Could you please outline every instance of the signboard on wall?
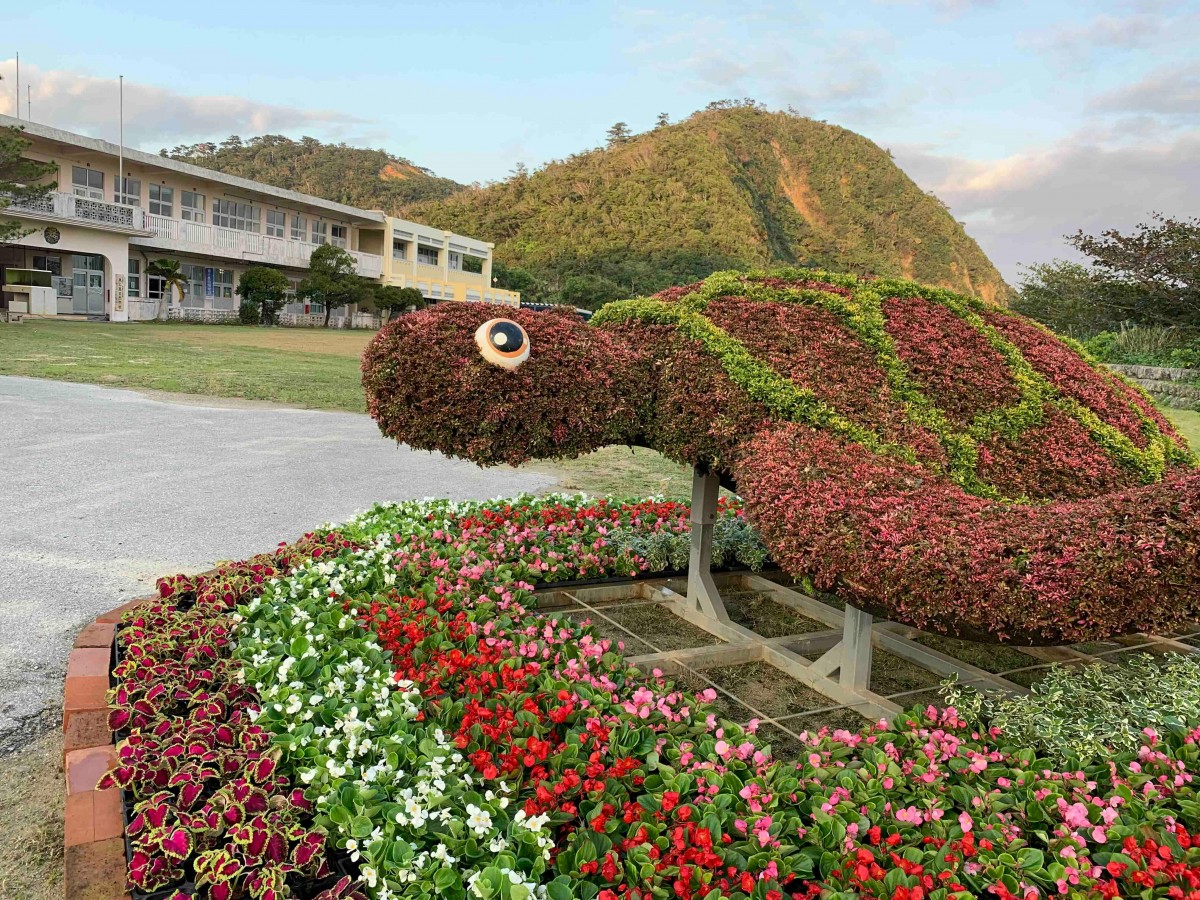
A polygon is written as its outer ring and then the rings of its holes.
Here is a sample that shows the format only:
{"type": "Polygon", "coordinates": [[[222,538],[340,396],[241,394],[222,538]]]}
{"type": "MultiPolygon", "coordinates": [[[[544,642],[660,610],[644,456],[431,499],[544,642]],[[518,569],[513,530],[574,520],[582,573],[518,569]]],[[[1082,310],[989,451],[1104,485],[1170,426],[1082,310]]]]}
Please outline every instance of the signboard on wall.
{"type": "Polygon", "coordinates": [[[214,267],[206,267],[204,274],[204,283],[205,299],[211,299],[215,297],[214,267]]]}
{"type": "Polygon", "coordinates": [[[115,291],[113,308],[115,312],[122,312],[125,308],[126,286],[126,276],[117,273],[114,278],[115,291]]]}

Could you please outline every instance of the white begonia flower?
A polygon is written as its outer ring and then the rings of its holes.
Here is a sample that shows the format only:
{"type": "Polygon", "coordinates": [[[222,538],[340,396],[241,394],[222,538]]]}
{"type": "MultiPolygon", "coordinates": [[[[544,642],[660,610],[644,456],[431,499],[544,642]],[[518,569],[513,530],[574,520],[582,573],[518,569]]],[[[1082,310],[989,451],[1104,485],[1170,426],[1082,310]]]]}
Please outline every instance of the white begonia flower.
{"type": "Polygon", "coordinates": [[[467,824],[477,835],[482,836],[492,827],[492,821],[490,812],[484,810],[473,804],[469,804],[465,807],[468,814],[467,824]]]}

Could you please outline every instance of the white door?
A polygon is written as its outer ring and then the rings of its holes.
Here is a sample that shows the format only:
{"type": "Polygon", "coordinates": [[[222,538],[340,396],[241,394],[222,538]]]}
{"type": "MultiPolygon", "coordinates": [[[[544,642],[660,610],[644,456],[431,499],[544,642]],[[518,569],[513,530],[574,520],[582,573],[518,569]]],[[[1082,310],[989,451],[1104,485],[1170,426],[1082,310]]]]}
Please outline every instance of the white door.
{"type": "Polygon", "coordinates": [[[103,256],[88,254],[74,254],[72,260],[73,296],[73,304],[72,313],[80,315],[103,315],[105,311],[105,277],[103,256]]]}

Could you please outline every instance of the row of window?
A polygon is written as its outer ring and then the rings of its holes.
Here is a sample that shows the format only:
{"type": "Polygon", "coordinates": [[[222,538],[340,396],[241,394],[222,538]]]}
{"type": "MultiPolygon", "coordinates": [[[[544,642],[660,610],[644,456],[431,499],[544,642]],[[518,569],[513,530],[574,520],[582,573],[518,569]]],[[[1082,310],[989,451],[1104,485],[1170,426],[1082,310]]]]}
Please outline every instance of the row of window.
{"type": "MultiPolygon", "coordinates": [[[[416,261],[423,264],[434,266],[439,266],[439,250],[421,245],[417,245],[416,261]]],[[[392,258],[398,260],[408,260],[408,254],[409,242],[393,239],[392,258]]],[[[458,254],[452,253],[450,259],[451,268],[457,268],[454,257],[458,254]]]]}
{"type": "MultiPolygon", "coordinates": [[[[212,205],[212,224],[220,227],[256,233],[261,232],[260,211],[256,204],[214,197],[212,205]]],[[[291,215],[291,240],[316,244],[331,244],[345,249],[348,245],[349,226],[333,224],[316,218],[312,219],[310,233],[308,216],[291,215]]],[[[104,172],[75,165],[72,170],[72,186],[74,195],[104,202],[104,172]]],[[[148,212],[152,215],[174,218],[176,189],[164,185],[150,184],[148,212]]],[[[206,223],[206,197],[202,192],[180,191],[180,216],[183,220],[202,224],[206,223]]],[[[120,204],[140,207],[142,202],[141,179],[123,177],[115,199],[120,204]]],[[[266,236],[285,239],[288,214],[279,210],[266,210],[266,236]]]]}
{"type": "MultiPolygon", "coordinates": [[[[207,299],[212,299],[214,309],[233,309],[235,294],[235,270],[213,267],[213,291],[211,297],[207,296],[205,280],[207,267],[193,264],[182,264],[180,270],[187,282],[183,295],[182,305],[186,307],[204,308],[207,299]]],[[[168,290],[161,276],[145,275],[142,260],[130,258],[128,262],[127,295],[131,298],[166,299],[174,301],[179,298],[178,288],[168,290]],[[146,287],[143,296],[143,279],[146,287]]],[[[324,314],[324,306],[319,303],[300,303],[295,299],[299,280],[289,279],[289,289],[285,295],[288,302],[287,313],[304,313],[299,307],[307,306],[312,314],[324,314]]]]}

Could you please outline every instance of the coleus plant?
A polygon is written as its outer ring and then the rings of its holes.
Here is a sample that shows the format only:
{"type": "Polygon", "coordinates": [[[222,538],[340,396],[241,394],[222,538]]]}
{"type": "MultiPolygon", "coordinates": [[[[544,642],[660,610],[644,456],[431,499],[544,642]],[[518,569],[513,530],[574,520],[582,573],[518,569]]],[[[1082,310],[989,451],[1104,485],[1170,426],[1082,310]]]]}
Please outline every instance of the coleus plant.
{"type": "MultiPolygon", "coordinates": [[[[311,535],[275,553],[226,566],[208,575],[160,580],[158,599],[127,613],[117,636],[122,660],[114,670],[115,686],[110,692],[110,727],[127,735],[118,743],[116,764],[101,780],[99,788],[119,787],[135,800],[127,834],[130,847],[129,881],[141,891],[154,891],[181,880],[189,867],[204,895],[220,900],[238,897],[268,900],[290,896],[288,878],[315,879],[328,875],[324,835],[305,824],[312,807],[277,767],[280,749],[270,747],[270,734],[250,721],[257,697],[237,679],[238,666],[228,657],[233,642],[229,605],[261,590],[265,580],[300,560],[322,555],[346,543],[338,534],[311,535]]],[[[343,885],[332,897],[354,897],[356,893],[343,885]]]]}

